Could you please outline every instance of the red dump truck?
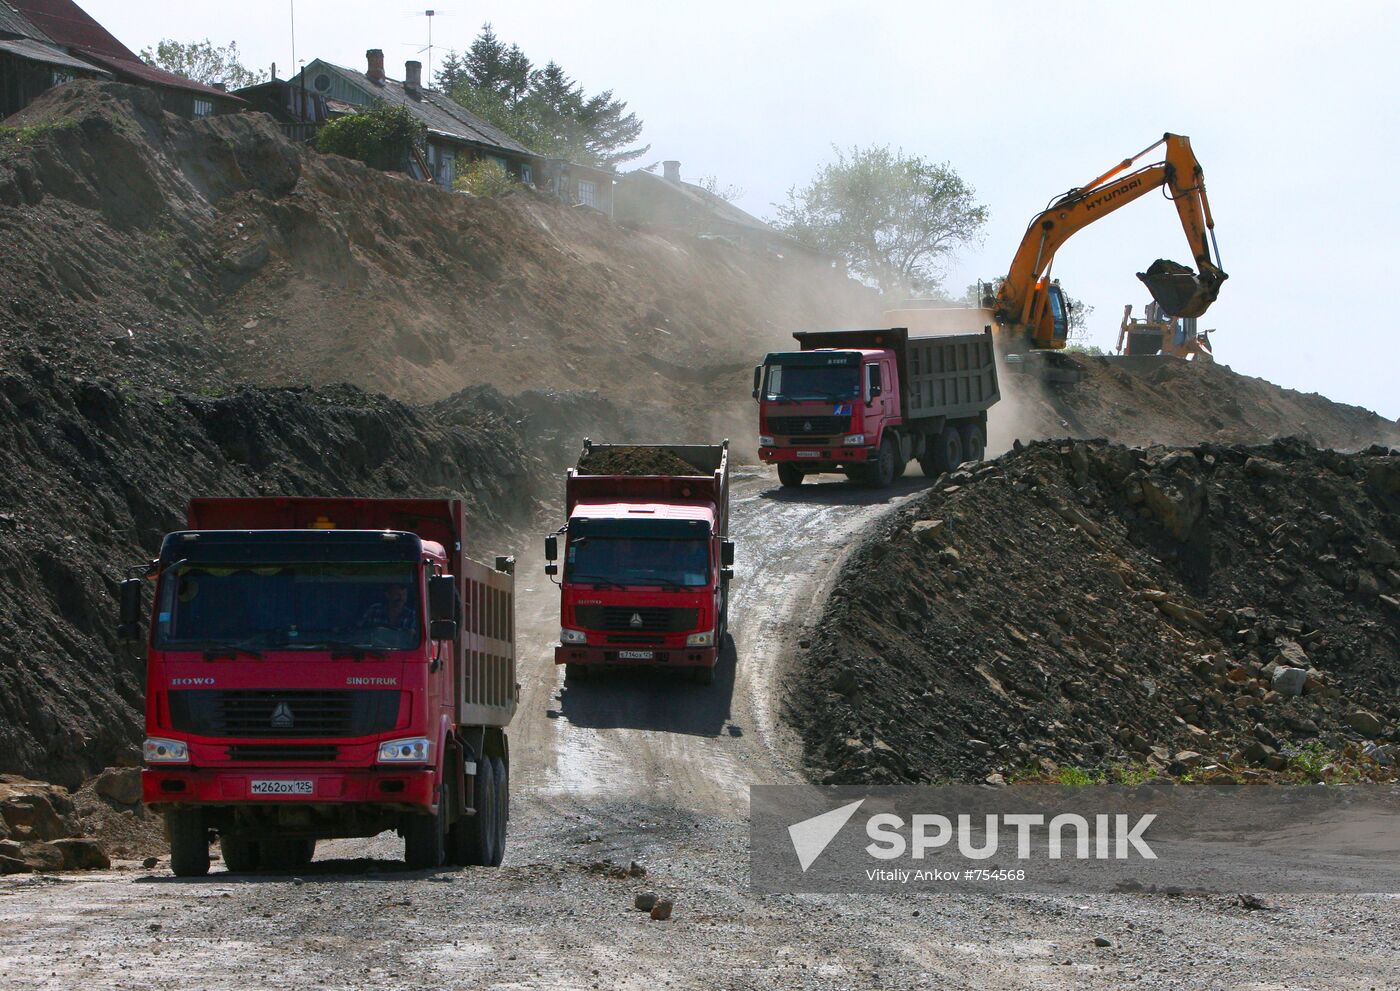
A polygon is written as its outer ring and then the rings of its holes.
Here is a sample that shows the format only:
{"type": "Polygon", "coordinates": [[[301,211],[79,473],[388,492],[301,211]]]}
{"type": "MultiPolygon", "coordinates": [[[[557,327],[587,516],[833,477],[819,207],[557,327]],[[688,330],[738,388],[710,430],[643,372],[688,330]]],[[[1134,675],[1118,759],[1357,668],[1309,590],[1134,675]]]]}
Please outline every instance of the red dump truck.
{"type": "Polygon", "coordinates": [[[464,555],[465,509],[457,500],[322,498],[199,498],[188,504],[188,529],[165,536],[158,559],[121,585],[120,637],[147,647],[147,682],[143,800],[166,818],[175,875],[202,875],[210,868],[209,842],[216,835],[228,870],[292,869],[312,859],[317,839],[372,836],[392,828],[402,834],[409,868],[430,868],[446,863],[498,865],[504,852],[508,811],[509,752],[506,730],[519,701],[515,677],[513,558],[498,558],[491,568],[464,555]],[[143,586],[155,581],[149,631],[142,632],[143,586]]]}
{"type": "Polygon", "coordinates": [[[566,474],[566,525],[545,540],[546,573],[558,576],[559,536],[565,538],[561,594],[561,634],[554,661],[566,667],[566,678],[579,678],[603,666],[646,666],[682,669],[702,685],[711,683],[727,627],[728,586],[733,574],[734,546],[728,538],[729,481],[727,440],[719,445],[672,445],[650,446],[596,445],[586,439],[579,465],[566,474]]]}
{"type": "MultiPolygon", "coordinates": [[[[754,371],[753,395],[759,404],[759,456],[763,462],[776,464],[782,485],[799,486],[808,474],[842,471],[853,481],[884,487],[902,475],[910,460],[917,460],[929,477],[984,455],[988,409],[1000,399],[990,323],[977,331],[911,339],[907,328],[796,333],[800,350],[770,353],[754,371]]],[[[963,308],[923,314],[926,323],[942,312],[951,327],[973,323],[987,311],[963,308]]]]}

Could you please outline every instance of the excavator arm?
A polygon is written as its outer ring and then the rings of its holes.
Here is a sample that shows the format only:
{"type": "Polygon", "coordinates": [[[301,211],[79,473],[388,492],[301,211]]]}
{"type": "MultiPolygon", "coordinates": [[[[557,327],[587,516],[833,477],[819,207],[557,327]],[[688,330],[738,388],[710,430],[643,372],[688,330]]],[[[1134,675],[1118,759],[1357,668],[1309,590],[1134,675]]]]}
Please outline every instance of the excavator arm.
{"type": "Polygon", "coordinates": [[[1200,316],[1218,296],[1219,288],[1227,276],[1219,264],[1219,254],[1201,168],[1186,136],[1167,133],[1162,139],[1083,186],[1070,190],[1032,220],[996,296],[997,320],[1025,331],[1038,348],[1061,348],[1065,346],[1069,313],[1063,296],[1049,276],[1056,250],[1078,231],[1160,187],[1175,205],[1198,271],[1160,259],[1138,276],[1161,306],[1172,317],[1200,316]],[[1134,169],[1143,158],[1165,145],[1163,160],[1134,169]]]}

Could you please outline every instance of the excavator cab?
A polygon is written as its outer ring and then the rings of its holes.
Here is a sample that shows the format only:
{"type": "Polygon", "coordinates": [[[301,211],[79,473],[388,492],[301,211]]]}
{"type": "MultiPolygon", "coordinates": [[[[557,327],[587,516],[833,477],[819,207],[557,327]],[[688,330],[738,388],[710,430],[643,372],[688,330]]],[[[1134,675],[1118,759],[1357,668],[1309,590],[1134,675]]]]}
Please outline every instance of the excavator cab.
{"type": "Polygon", "coordinates": [[[1063,347],[1068,336],[1070,313],[1070,305],[1057,282],[1051,282],[1046,287],[1052,326],[1053,338],[1055,342],[1054,347],[1063,347]]]}
{"type": "Polygon", "coordinates": [[[1148,289],[1153,298],[1169,317],[1190,318],[1202,316],[1217,297],[1221,284],[1227,276],[1220,269],[1208,270],[1199,275],[1184,265],[1165,259],[1158,259],[1145,271],[1136,274],[1148,289]]]}

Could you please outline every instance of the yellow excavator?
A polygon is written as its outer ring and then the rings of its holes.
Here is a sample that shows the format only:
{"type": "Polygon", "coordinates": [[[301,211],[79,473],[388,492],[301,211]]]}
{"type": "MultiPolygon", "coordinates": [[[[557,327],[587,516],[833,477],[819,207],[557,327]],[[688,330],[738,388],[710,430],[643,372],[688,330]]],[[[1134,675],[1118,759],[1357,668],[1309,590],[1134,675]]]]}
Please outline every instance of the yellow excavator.
{"type": "Polygon", "coordinates": [[[1076,232],[1158,188],[1176,207],[1198,271],[1161,258],[1139,276],[1167,318],[1200,317],[1215,300],[1227,274],[1222,270],[1202,169],[1186,136],[1167,133],[1158,141],[1084,185],[1067,191],[1031,221],[1010,266],[991,303],[999,325],[1021,331],[1035,348],[1060,349],[1067,343],[1070,311],[1063,294],[1050,275],[1056,251],[1076,232]],[[1145,165],[1138,164],[1158,148],[1165,148],[1161,160],[1145,165]]]}

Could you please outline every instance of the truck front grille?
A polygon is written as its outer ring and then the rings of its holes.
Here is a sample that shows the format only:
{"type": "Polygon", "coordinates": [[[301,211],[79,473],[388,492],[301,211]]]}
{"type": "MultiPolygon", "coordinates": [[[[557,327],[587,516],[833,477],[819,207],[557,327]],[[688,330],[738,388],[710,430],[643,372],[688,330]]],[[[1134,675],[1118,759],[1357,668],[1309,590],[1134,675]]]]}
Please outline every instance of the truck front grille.
{"type": "Polygon", "coordinates": [[[169,692],[171,720],[174,729],[202,736],[251,738],[354,737],[383,732],[393,728],[399,711],[400,692],[394,691],[299,690],[194,690],[169,692]]]}
{"type": "Polygon", "coordinates": [[[334,745],[282,745],[236,744],[227,747],[227,755],[230,761],[291,763],[306,762],[334,762],[339,756],[339,748],[334,745]]]}
{"type": "Polygon", "coordinates": [[[575,609],[578,625],[588,630],[647,633],[681,632],[693,630],[698,622],[698,610],[692,608],[605,606],[580,606],[575,609]]]}
{"type": "Polygon", "coordinates": [[[810,436],[824,438],[830,435],[844,434],[849,433],[851,418],[847,416],[823,415],[825,416],[767,416],[768,434],[806,438],[810,436]]]}

